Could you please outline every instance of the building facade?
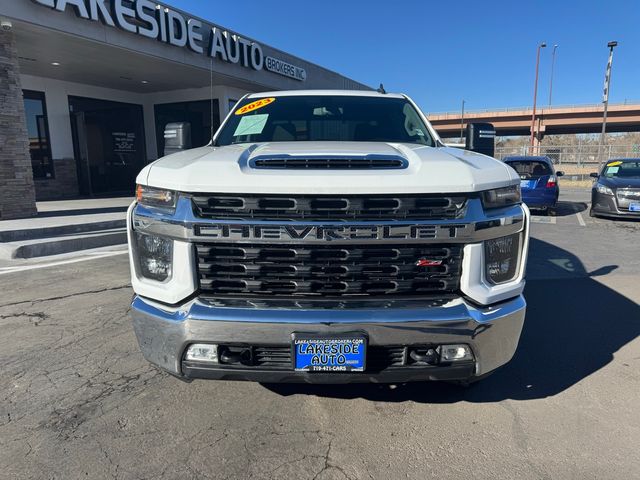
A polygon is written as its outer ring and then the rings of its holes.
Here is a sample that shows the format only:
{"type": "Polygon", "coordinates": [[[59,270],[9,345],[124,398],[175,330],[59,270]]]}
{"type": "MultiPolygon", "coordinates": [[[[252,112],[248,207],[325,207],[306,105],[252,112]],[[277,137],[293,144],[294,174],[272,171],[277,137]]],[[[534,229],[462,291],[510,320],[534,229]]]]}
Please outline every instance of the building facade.
{"type": "Polygon", "coordinates": [[[42,200],[132,193],[137,172],[148,163],[163,155],[165,124],[173,122],[189,122],[193,147],[207,144],[215,130],[238,99],[248,92],[313,88],[332,89],[370,89],[366,85],[164,4],[149,0],[6,0],[0,3],[0,149],[0,179],[3,185],[0,220],[35,215],[35,200],[42,200]]]}

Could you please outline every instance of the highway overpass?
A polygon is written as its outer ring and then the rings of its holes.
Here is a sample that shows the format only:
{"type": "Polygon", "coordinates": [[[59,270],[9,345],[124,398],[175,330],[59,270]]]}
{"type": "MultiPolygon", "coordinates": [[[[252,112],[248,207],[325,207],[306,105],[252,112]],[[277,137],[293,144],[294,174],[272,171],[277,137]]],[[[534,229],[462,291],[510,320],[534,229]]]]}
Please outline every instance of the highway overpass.
{"type": "MultiPolygon", "coordinates": [[[[558,134],[601,133],[603,114],[603,104],[585,105],[561,106],[536,109],[536,131],[540,140],[545,135],[558,134]]],[[[464,124],[475,122],[487,122],[494,124],[498,136],[526,136],[531,135],[532,108],[510,108],[505,109],[464,112],[464,124]]],[[[607,132],[619,132],[640,131],[640,102],[619,104],[608,104],[607,132]]],[[[461,125],[461,112],[429,113],[428,118],[441,136],[445,138],[459,137],[461,125]]]]}

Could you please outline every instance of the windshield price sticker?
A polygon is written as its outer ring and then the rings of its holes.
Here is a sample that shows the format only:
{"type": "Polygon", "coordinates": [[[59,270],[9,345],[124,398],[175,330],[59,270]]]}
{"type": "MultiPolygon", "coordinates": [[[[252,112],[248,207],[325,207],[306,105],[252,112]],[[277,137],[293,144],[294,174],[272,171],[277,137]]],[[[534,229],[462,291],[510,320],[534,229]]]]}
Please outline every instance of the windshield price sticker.
{"type": "Polygon", "coordinates": [[[256,110],[270,104],[276,100],[273,96],[268,98],[264,98],[250,103],[246,105],[235,111],[235,115],[242,115],[256,110]]]}
{"type": "Polygon", "coordinates": [[[255,114],[257,115],[252,115],[241,118],[239,123],[234,133],[234,137],[246,135],[261,134],[266,124],[269,114],[255,114]]]}

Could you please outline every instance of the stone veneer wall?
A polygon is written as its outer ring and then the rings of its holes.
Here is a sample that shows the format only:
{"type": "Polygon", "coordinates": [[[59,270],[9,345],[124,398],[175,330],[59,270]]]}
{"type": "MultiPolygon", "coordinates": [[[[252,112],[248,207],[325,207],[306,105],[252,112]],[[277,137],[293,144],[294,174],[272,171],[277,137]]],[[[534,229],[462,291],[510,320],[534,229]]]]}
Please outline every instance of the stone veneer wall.
{"type": "Polygon", "coordinates": [[[36,195],[36,201],[53,200],[70,198],[74,198],[79,195],[79,191],[76,162],[74,158],[65,158],[61,159],[53,159],[54,178],[38,178],[34,179],[36,195]]]}
{"type": "Polygon", "coordinates": [[[19,73],[18,55],[12,32],[0,29],[0,220],[33,216],[37,213],[35,202],[35,192],[26,125],[22,92],[19,73]]]}

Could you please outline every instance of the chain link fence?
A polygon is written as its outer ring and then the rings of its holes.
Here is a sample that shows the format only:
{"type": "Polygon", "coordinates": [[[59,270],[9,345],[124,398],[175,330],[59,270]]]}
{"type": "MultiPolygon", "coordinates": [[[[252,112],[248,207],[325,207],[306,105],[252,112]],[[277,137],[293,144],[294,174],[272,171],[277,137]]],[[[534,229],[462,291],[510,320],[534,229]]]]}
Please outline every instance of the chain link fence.
{"type": "Polygon", "coordinates": [[[640,145],[601,145],[587,144],[589,145],[544,146],[532,147],[528,146],[497,147],[495,151],[495,158],[502,159],[509,156],[530,155],[546,156],[551,158],[557,169],[563,171],[566,176],[562,178],[562,182],[570,182],[591,183],[590,173],[597,171],[601,160],[616,158],[640,158],[640,145]]]}

